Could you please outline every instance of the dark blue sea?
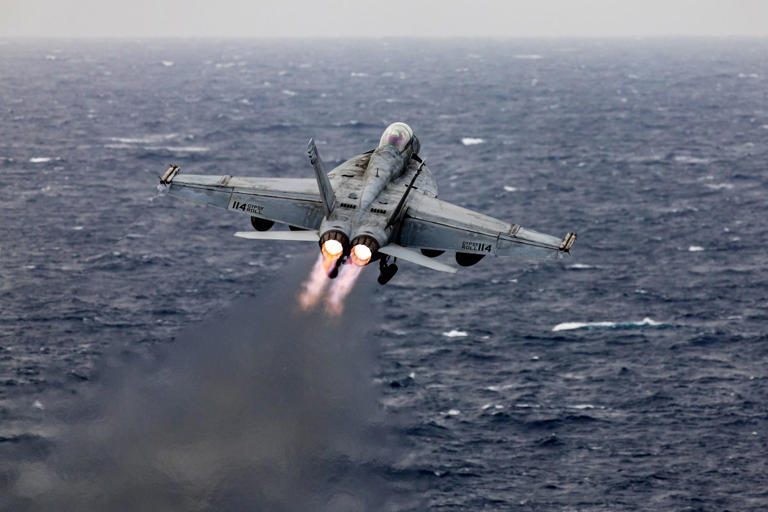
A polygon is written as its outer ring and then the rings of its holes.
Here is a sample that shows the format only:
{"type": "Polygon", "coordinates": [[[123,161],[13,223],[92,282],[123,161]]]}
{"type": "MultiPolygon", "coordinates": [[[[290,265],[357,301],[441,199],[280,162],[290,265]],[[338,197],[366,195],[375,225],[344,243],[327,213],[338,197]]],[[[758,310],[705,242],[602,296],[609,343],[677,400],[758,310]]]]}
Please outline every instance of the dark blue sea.
{"type": "Polygon", "coordinates": [[[467,511],[768,511],[768,41],[744,39],[628,40],[430,40],[118,41],[0,40],[0,511],[162,510],[197,511],[467,511]],[[246,217],[158,195],[157,179],[173,161],[186,173],[312,178],[305,145],[312,136],[328,165],[374,148],[383,129],[394,120],[412,125],[444,199],[549,234],[580,233],[571,255],[556,261],[532,262],[488,258],[454,276],[403,263],[389,286],[376,284],[376,269],[367,269],[339,319],[296,310],[296,295],[317,254],[315,245],[245,241],[231,235],[250,226],[246,217]]]}

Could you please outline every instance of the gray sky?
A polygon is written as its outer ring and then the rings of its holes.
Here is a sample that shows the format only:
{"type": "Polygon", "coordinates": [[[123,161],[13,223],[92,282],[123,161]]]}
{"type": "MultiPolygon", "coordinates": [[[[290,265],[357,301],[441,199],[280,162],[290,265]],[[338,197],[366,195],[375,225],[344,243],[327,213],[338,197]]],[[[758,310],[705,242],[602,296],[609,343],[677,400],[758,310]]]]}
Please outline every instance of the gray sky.
{"type": "Polygon", "coordinates": [[[0,36],[88,37],[213,37],[392,36],[567,37],[648,36],[768,36],[768,0],[387,0],[119,0],[0,0],[0,36]]]}

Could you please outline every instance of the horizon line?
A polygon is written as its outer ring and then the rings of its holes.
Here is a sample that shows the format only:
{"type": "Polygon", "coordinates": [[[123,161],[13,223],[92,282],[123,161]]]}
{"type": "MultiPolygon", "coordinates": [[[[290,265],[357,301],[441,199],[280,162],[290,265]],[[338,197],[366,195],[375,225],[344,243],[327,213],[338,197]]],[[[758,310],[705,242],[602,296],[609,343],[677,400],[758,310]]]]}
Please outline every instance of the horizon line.
{"type": "Polygon", "coordinates": [[[241,35],[196,35],[192,36],[182,35],[121,35],[117,36],[103,35],[0,35],[0,40],[105,40],[124,41],[147,40],[298,40],[387,40],[563,40],[634,40],[703,39],[768,39],[768,34],[761,35],[755,34],[696,34],[612,35],[528,35],[524,36],[496,35],[456,35],[440,36],[436,35],[406,36],[401,35],[387,36],[356,35],[350,36],[324,35],[281,35],[263,36],[241,35]]]}

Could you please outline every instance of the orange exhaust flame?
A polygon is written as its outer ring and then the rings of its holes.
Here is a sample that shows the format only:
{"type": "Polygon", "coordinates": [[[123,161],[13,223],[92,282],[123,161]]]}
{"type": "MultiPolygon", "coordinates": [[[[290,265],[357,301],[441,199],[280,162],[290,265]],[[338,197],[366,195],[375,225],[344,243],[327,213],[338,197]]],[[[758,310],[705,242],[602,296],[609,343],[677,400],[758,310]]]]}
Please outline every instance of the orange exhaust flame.
{"type": "Polygon", "coordinates": [[[367,265],[370,262],[372,255],[371,249],[367,246],[362,244],[356,244],[352,249],[350,255],[351,262],[360,267],[367,265]]]}
{"type": "Polygon", "coordinates": [[[322,254],[320,254],[307,279],[303,284],[303,289],[299,296],[299,304],[304,311],[312,309],[318,302],[328,281],[326,266],[327,266],[326,257],[322,254]]]}
{"type": "Polygon", "coordinates": [[[334,267],[337,261],[341,257],[343,250],[343,246],[338,240],[327,240],[323,245],[321,249],[321,254],[323,258],[323,265],[327,276],[334,267]]]}
{"type": "Polygon", "coordinates": [[[338,316],[343,312],[345,300],[348,295],[352,290],[361,272],[363,267],[356,264],[351,265],[347,264],[342,267],[338,278],[331,288],[325,304],[325,310],[329,315],[338,316]]]}

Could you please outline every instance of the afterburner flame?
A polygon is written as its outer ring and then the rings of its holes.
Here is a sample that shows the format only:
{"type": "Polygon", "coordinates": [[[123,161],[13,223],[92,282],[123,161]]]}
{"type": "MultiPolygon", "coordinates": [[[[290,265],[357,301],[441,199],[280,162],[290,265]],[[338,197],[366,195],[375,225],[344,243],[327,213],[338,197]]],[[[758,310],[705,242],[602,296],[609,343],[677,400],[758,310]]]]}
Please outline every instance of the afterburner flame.
{"type": "Polygon", "coordinates": [[[363,268],[355,264],[347,264],[342,266],[339,276],[331,288],[326,301],[326,312],[331,315],[337,316],[341,314],[344,309],[345,299],[352,290],[363,268]]]}
{"type": "Polygon", "coordinates": [[[372,255],[371,249],[367,246],[362,244],[357,244],[352,248],[350,256],[351,261],[357,266],[362,267],[366,265],[370,262],[372,255]]]}
{"type": "Polygon", "coordinates": [[[330,274],[336,264],[337,260],[341,257],[343,250],[342,244],[336,240],[327,240],[323,245],[321,249],[321,255],[323,259],[323,265],[326,275],[330,274]]]}
{"type": "Polygon", "coordinates": [[[317,305],[327,286],[331,282],[331,287],[327,294],[325,308],[327,314],[337,316],[343,312],[345,299],[351,291],[363,267],[371,259],[371,251],[366,245],[357,245],[353,250],[350,259],[365,263],[360,263],[341,265],[336,280],[330,281],[329,276],[338,264],[343,252],[343,245],[338,240],[328,240],[323,243],[320,254],[303,286],[302,290],[298,297],[300,306],[305,312],[312,309],[317,305]]]}
{"type": "Polygon", "coordinates": [[[307,279],[303,284],[303,289],[299,296],[299,303],[302,309],[306,311],[313,308],[319,300],[325,287],[329,280],[327,276],[329,270],[326,270],[327,263],[327,259],[321,252],[307,279]]]}
{"type": "Polygon", "coordinates": [[[336,258],[340,257],[343,251],[343,247],[342,243],[337,240],[329,239],[323,244],[322,249],[325,256],[336,258]]]}

